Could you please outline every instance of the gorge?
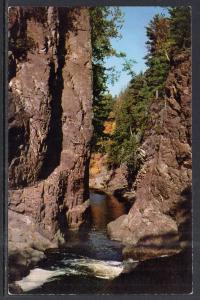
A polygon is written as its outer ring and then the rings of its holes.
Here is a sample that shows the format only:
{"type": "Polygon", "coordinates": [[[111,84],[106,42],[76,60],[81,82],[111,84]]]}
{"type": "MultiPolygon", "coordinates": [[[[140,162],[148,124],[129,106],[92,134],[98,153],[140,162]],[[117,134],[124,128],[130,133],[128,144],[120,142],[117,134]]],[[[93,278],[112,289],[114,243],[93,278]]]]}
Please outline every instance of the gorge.
{"type": "MultiPolygon", "coordinates": [[[[95,293],[126,293],[143,292],[141,281],[146,282],[147,292],[191,292],[191,184],[192,180],[191,141],[191,60],[190,45],[171,46],[170,60],[164,55],[168,65],[162,88],[157,86],[147,94],[151,100],[143,111],[148,108],[149,118],[145,119],[145,129],[140,140],[127,149],[137,154],[137,163],[136,169],[132,162],[108,163],[110,154],[95,150],[91,146],[96,130],[94,119],[96,122],[94,87],[98,90],[97,78],[102,65],[94,62],[94,33],[91,18],[96,15],[87,8],[25,7],[9,7],[8,19],[9,43],[8,48],[8,162],[9,166],[8,175],[9,186],[8,197],[8,274],[9,290],[11,294],[30,292],[22,283],[33,274],[42,269],[46,270],[46,280],[56,276],[55,281],[43,282],[43,287],[35,286],[35,293],[95,293]],[[149,268],[160,270],[156,278],[165,270],[167,276],[160,279],[166,282],[166,287],[157,286],[155,281],[148,290],[150,283],[146,278],[149,268]],[[174,267],[178,285],[173,286],[174,267]],[[78,275],[76,291],[71,287],[78,275]],[[94,164],[98,164],[98,172],[92,172],[94,164]],[[124,264],[129,274],[120,275],[124,269],[124,264]],[[69,286],[63,290],[64,282],[69,282],[69,286]],[[89,283],[92,279],[93,283],[90,291],[89,283]],[[178,269],[183,264],[183,270],[178,269]],[[138,286],[132,284],[135,280],[138,286]],[[108,269],[112,274],[108,276],[108,269]]],[[[151,64],[150,75],[146,71],[144,82],[148,84],[153,77],[154,57],[158,60],[160,53],[160,40],[164,49],[168,52],[168,40],[158,31],[158,35],[155,53],[148,59],[151,64]]],[[[120,120],[115,111],[113,132],[120,131],[120,120]]],[[[137,123],[137,135],[131,127],[129,136],[135,140],[142,125],[137,123]]],[[[120,99],[116,101],[122,112],[125,101],[120,99]]],[[[107,139],[115,143],[119,141],[111,134],[107,139]]],[[[130,107],[137,107],[137,104],[131,102],[130,107]]],[[[163,19],[157,20],[158,24],[163,24],[163,19]]]]}

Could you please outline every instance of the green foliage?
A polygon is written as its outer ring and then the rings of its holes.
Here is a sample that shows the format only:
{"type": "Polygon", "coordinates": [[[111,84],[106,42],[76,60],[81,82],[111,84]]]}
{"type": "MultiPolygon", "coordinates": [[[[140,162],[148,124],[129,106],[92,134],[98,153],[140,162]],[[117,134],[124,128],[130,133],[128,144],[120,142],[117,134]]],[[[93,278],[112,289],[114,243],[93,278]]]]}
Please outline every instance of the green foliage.
{"type": "Polygon", "coordinates": [[[111,44],[111,38],[119,38],[120,36],[119,30],[122,28],[123,22],[123,16],[121,10],[117,7],[97,7],[93,8],[90,8],[91,31],[92,46],[93,52],[93,63],[102,62],[106,57],[114,55],[120,56],[120,52],[118,54],[111,44]]]}
{"type": "Polygon", "coordinates": [[[189,48],[191,45],[191,11],[190,7],[177,7],[169,9],[170,17],[170,33],[171,37],[173,40],[174,46],[178,49],[189,48]]]}
{"type": "Polygon", "coordinates": [[[106,69],[105,64],[105,58],[112,56],[123,57],[126,55],[123,53],[117,53],[115,49],[111,46],[111,38],[120,38],[120,34],[119,32],[122,26],[123,22],[123,16],[121,10],[117,7],[91,7],[90,10],[91,36],[92,48],[92,55],[93,77],[93,105],[94,115],[93,119],[94,133],[92,144],[92,146],[98,148],[98,142],[104,138],[103,129],[104,129],[103,124],[107,118],[112,108],[112,102],[111,95],[108,95],[107,85],[109,78],[112,82],[116,80],[117,75],[114,68],[106,69]]]}
{"type": "Polygon", "coordinates": [[[170,59],[171,47],[172,43],[170,37],[170,28],[168,19],[161,15],[156,15],[150,23],[147,29],[147,35],[148,39],[147,44],[148,53],[146,56],[146,62],[148,69],[146,73],[148,84],[151,90],[152,94],[157,97],[159,96],[163,96],[164,87],[165,81],[169,71],[170,65],[170,59]]]}
{"type": "MultiPolygon", "coordinates": [[[[184,49],[190,47],[191,43],[190,22],[191,22],[190,11],[189,7],[177,7],[169,9],[170,18],[167,18],[162,15],[156,15],[147,28],[147,38],[148,36],[147,46],[148,52],[146,56],[146,63],[148,68],[144,74],[135,75],[135,73],[132,73],[132,79],[126,89],[118,96],[114,108],[116,123],[116,129],[108,150],[108,162],[110,166],[118,166],[124,163],[135,173],[140,166],[141,162],[140,149],[144,133],[148,125],[149,110],[152,100],[165,96],[165,83],[173,60],[173,56],[179,51],[184,51],[184,49]]],[[[154,129],[158,135],[162,134],[163,128],[158,126],[154,129]]],[[[131,70],[130,66],[127,62],[123,68],[127,70],[131,70]]]]}
{"type": "Polygon", "coordinates": [[[104,133],[104,123],[108,118],[109,113],[112,111],[113,105],[113,99],[111,95],[109,94],[104,94],[106,95],[102,95],[99,101],[93,108],[94,115],[93,122],[94,129],[93,140],[93,150],[96,151],[101,152],[105,152],[104,143],[108,138],[107,134],[104,133]]]}
{"type": "Polygon", "coordinates": [[[150,22],[148,26],[146,27],[148,40],[146,43],[147,44],[148,52],[147,58],[151,58],[156,55],[165,55],[167,59],[169,59],[168,54],[169,51],[171,46],[170,35],[170,24],[169,19],[162,15],[157,15],[154,16],[154,17],[150,22]]]}
{"type": "Polygon", "coordinates": [[[125,163],[135,171],[139,166],[138,152],[138,148],[140,144],[145,130],[148,117],[149,90],[147,86],[145,75],[141,73],[135,77],[127,88],[119,97],[117,101],[114,109],[116,118],[116,129],[113,137],[113,141],[110,145],[108,159],[108,163],[112,166],[117,166],[125,163]]]}
{"type": "Polygon", "coordinates": [[[117,139],[117,134],[115,137],[115,140],[111,146],[112,156],[110,154],[108,157],[108,164],[109,164],[116,167],[124,163],[126,163],[128,166],[133,168],[134,169],[138,169],[137,153],[136,153],[138,146],[135,136],[132,136],[127,139],[125,139],[124,138],[123,143],[120,144],[117,139]]]}
{"type": "Polygon", "coordinates": [[[133,78],[137,75],[136,74],[133,67],[135,66],[133,65],[137,62],[135,60],[131,59],[127,60],[129,59],[125,59],[123,66],[123,71],[126,71],[128,74],[129,75],[133,78]]]}
{"type": "Polygon", "coordinates": [[[164,86],[170,66],[170,51],[171,41],[169,35],[169,20],[162,16],[156,15],[147,28],[147,38],[148,36],[147,46],[148,52],[146,58],[146,63],[148,67],[147,71],[143,74],[136,75],[132,72],[132,79],[127,89],[118,98],[118,103],[115,107],[116,123],[116,130],[113,138],[113,142],[110,147],[109,152],[109,165],[119,165],[125,162],[133,171],[137,171],[140,163],[139,156],[139,149],[148,121],[148,111],[152,100],[159,96],[163,96],[164,90],[164,86]]]}
{"type": "Polygon", "coordinates": [[[151,90],[151,94],[155,97],[164,96],[164,93],[165,81],[167,77],[169,71],[170,65],[169,63],[164,56],[156,56],[152,58],[148,61],[149,68],[146,73],[149,89],[151,90]]]}

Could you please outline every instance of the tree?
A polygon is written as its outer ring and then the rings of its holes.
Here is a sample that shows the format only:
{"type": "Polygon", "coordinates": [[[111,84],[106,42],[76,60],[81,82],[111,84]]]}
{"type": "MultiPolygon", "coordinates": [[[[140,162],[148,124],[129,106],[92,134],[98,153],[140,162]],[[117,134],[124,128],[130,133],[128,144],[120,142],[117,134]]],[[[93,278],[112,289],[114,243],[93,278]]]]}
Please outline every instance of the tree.
{"type": "Polygon", "coordinates": [[[103,152],[105,152],[104,146],[105,142],[109,137],[104,131],[104,124],[113,108],[114,101],[112,95],[108,94],[104,94],[106,95],[102,95],[99,101],[93,108],[94,115],[93,122],[94,129],[93,142],[93,150],[103,152]]]}
{"type": "Polygon", "coordinates": [[[171,8],[169,9],[170,19],[170,33],[172,40],[173,38],[174,47],[177,49],[189,48],[191,45],[191,11],[190,7],[174,7],[176,8],[171,8]]]}
{"type": "Polygon", "coordinates": [[[165,55],[167,60],[169,60],[169,55],[171,43],[169,33],[170,35],[170,24],[169,19],[162,15],[157,14],[146,28],[147,32],[148,41],[146,43],[148,50],[148,58],[152,57],[156,55],[165,55]]]}
{"type": "Polygon", "coordinates": [[[116,103],[114,108],[116,124],[116,129],[114,134],[112,138],[112,142],[109,149],[108,163],[112,166],[118,166],[123,163],[126,163],[128,167],[129,167],[136,171],[139,166],[139,161],[137,152],[143,136],[148,118],[148,114],[149,92],[147,85],[146,78],[144,74],[141,73],[133,78],[130,83],[126,90],[121,93],[116,103]]]}
{"type": "Polygon", "coordinates": [[[125,53],[117,53],[115,49],[111,46],[111,38],[120,38],[120,30],[123,24],[123,15],[121,11],[118,7],[104,7],[94,7],[90,8],[91,35],[92,49],[92,56],[93,78],[93,104],[94,116],[93,120],[94,132],[92,144],[93,148],[98,148],[98,141],[102,140],[102,137],[105,137],[103,130],[104,128],[103,123],[107,118],[112,108],[112,97],[108,93],[107,84],[109,78],[114,79],[115,75],[115,71],[113,68],[107,69],[105,66],[105,59],[111,56],[124,57],[125,53]]]}
{"type": "MultiPolygon", "coordinates": [[[[190,32],[190,9],[185,7],[179,7],[170,9],[170,17],[167,18],[162,15],[156,15],[147,27],[147,34],[148,40],[146,44],[148,52],[146,58],[147,69],[144,74],[132,74],[132,78],[125,90],[121,92],[117,98],[114,108],[116,127],[112,140],[108,149],[108,162],[111,167],[117,167],[124,163],[128,166],[128,171],[135,175],[142,162],[140,151],[140,146],[142,142],[144,134],[148,126],[149,114],[149,108],[152,102],[157,100],[158,97],[162,99],[165,95],[165,83],[170,69],[173,64],[173,57],[178,53],[190,47],[191,43],[190,32]]],[[[130,66],[128,63],[124,66],[128,70],[130,66]]]]}
{"type": "Polygon", "coordinates": [[[156,15],[147,27],[147,34],[148,40],[146,43],[148,51],[146,57],[146,63],[148,67],[146,74],[148,82],[148,85],[152,91],[152,95],[157,97],[159,96],[163,96],[164,85],[167,75],[169,71],[170,65],[171,48],[172,42],[170,36],[170,24],[169,19],[161,15],[156,15]]]}

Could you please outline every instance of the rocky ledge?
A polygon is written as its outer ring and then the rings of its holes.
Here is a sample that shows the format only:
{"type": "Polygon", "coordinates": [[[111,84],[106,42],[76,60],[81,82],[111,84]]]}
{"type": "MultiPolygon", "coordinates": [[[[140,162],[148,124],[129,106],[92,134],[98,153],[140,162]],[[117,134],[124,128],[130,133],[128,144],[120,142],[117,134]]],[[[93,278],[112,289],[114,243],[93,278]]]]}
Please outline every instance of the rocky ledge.
{"type": "Polygon", "coordinates": [[[151,119],[141,147],[145,155],[145,159],[130,189],[130,194],[134,196],[133,203],[129,213],[108,224],[108,233],[111,239],[120,241],[125,245],[124,256],[143,259],[176,253],[187,246],[191,244],[191,184],[192,180],[191,139],[191,68],[190,53],[186,51],[175,57],[171,64],[171,70],[166,81],[166,97],[154,100],[150,108],[151,119]]]}
{"type": "Polygon", "coordinates": [[[9,278],[8,277],[9,285],[9,292],[11,293],[20,292],[20,289],[15,286],[13,282],[20,279],[28,274],[30,269],[34,267],[37,263],[45,257],[45,250],[50,248],[54,248],[64,241],[58,234],[53,241],[44,236],[39,228],[35,223],[34,220],[29,217],[9,210],[8,215],[9,228],[8,229],[8,241],[9,245],[8,250],[8,256],[9,278]]]}

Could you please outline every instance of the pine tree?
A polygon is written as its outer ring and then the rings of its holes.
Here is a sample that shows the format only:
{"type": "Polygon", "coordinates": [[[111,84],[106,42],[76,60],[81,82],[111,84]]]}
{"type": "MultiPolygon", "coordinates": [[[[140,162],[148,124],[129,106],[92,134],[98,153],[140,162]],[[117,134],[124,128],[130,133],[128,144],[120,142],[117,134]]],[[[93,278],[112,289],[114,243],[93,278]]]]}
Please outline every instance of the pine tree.
{"type": "Polygon", "coordinates": [[[125,163],[135,171],[139,167],[138,152],[137,154],[138,147],[141,142],[145,129],[148,118],[148,114],[149,92],[147,85],[146,78],[144,74],[140,73],[140,74],[134,77],[127,88],[120,96],[115,105],[115,109],[114,109],[116,121],[116,128],[111,145],[110,145],[108,161],[111,166],[118,166],[123,163],[125,163]]]}
{"type": "Polygon", "coordinates": [[[115,49],[111,46],[111,38],[120,38],[120,30],[123,24],[123,15],[121,11],[118,7],[91,7],[90,10],[91,36],[92,48],[92,56],[93,78],[93,106],[94,116],[93,120],[94,132],[92,144],[94,149],[94,147],[98,148],[98,142],[105,138],[105,134],[103,132],[104,128],[103,123],[107,118],[112,108],[112,99],[111,95],[109,95],[107,86],[108,80],[114,76],[114,69],[107,69],[105,66],[105,58],[112,56],[122,57],[125,55],[122,53],[117,53],[115,49]]]}
{"type": "Polygon", "coordinates": [[[114,108],[116,123],[116,127],[108,153],[108,163],[113,167],[125,163],[132,172],[137,172],[141,162],[139,153],[139,149],[146,129],[148,125],[149,109],[152,101],[157,101],[158,97],[162,99],[165,95],[165,84],[170,68],[173,63],[173,58],[178,52],[183,51],[191,46],[190,19],[190,8],[186,7],[170,8],[170,17],[167,18],[162,15],[156,15],[147,28],[147,48],[148,52],[146,58],[147,69],[144,74],[134,75],[128,86],[119,96],[116,101],[114,108]]]}
{"type": "Polygon", "coordinates": [[[170,38],[170,24],[169,19],[161,15],[156,15],[150,23],[147,29],[147,35],[148,39],[147,44],[148,53],[145,58],[146,58],[146,63],[148,67],[146,74],[148,80],[148,84],[151,89],[153,95],[157,97],[163,95],[164,83],[166,79],[170,66],[171,46],[172,42],[170,38]]]}
{"type": "Polygon", "coordinates": [[[174,7],[176,8],[171,8],[169,9],[170,17],[170,34],[174,44],[174,47],[177,49],[175,50],[180,49],[187,48],[191,47],[191,11],[190,7],[174,7]]]}

